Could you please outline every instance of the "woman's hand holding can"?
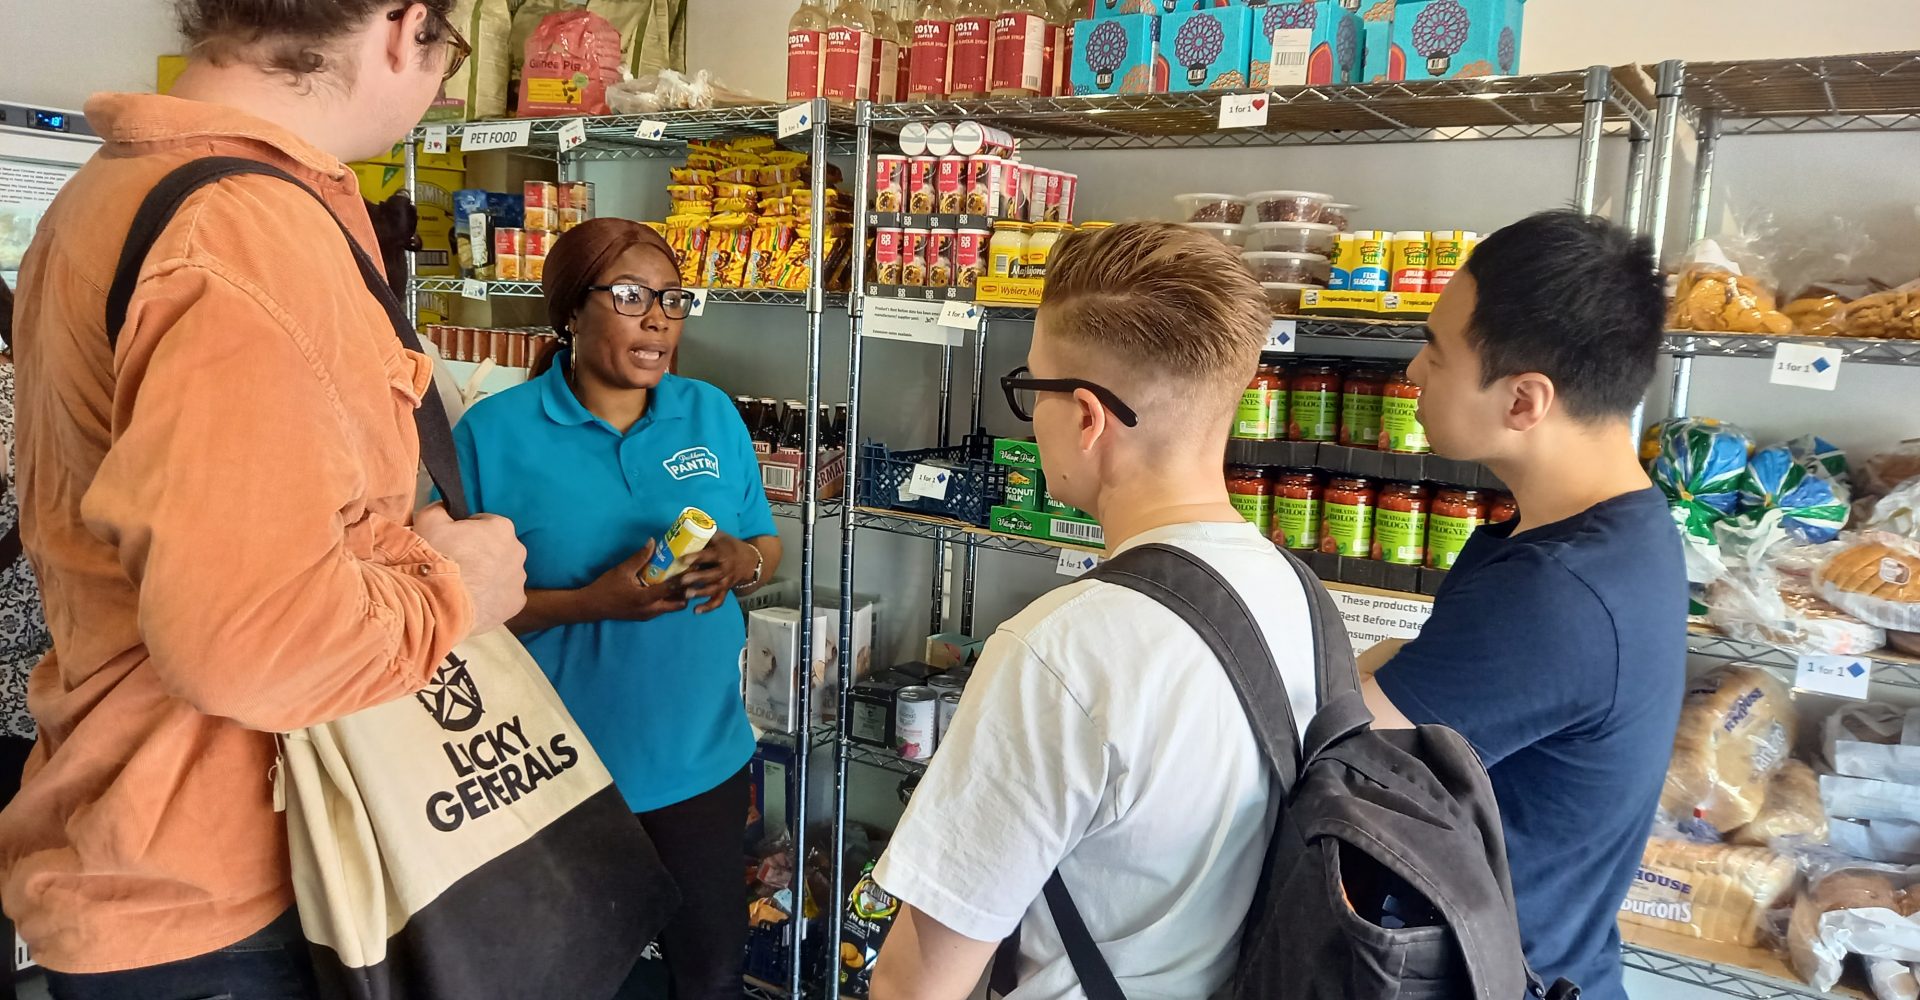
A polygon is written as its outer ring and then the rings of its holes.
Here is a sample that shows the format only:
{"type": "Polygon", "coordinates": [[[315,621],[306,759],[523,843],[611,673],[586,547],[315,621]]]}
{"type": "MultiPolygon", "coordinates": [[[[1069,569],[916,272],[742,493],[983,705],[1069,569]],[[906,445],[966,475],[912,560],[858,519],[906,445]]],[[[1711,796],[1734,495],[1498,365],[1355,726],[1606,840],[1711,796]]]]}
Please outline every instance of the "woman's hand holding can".
{"type": "Polygon", "coordinates": [[[686,573],[654,585],[647,585],[640,579],[640,573],[652,557],[657,542],[650,540],[643,549],[602,575],[586,588],[593,607],[599,611],[599,617],[606,620],[648,621],[661,615],[686,609],[689,601],[686,573]]]}

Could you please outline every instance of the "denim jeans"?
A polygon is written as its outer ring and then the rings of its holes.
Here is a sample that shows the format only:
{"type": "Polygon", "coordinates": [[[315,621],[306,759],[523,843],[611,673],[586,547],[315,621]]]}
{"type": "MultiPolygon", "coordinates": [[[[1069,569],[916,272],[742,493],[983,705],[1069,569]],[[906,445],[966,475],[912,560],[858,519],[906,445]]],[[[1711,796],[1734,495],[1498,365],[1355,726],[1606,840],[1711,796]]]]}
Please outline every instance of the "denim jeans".
{"type": "Polygon", "coordinates": [[[296,911],[289,911],[264,930],[236,944],[205,955],[161,965],[121,972],[74,975],[48,971],[47,980],[53,1000],[316,1000],[317,995],[308,952],[296,911]]]}

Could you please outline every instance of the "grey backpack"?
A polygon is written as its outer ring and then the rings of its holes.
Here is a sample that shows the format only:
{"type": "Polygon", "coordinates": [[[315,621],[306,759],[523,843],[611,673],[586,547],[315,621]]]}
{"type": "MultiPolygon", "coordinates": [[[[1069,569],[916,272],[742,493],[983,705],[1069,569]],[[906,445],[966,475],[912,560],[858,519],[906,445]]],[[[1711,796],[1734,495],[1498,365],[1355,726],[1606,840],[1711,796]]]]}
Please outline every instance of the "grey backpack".
{"type": "MultiPolygon", "coordinates": [[[[1578,999],[1579,989],[1563,980],[1546,990],[1531,972],[1523,954],[1496,799],[1485,770],[1464,738],[1443,726],[1376,732],[1360,692],[1349,636],[1327,590],[1299,560],[1287,555],[1309,596],[1320,708],[1301,742],[1282,679],[1256,621],[1239,594],[1205,562],[1178,547],[1149,544],[1124,552],[1089,575],[1151,596],[1198,631],[1225,669],[1286,798],[1247,919],[1230,994],[1236,1000],[1463,1000],[1578,999]]],[[[1057,871],[1044,895],[1088,1000],[1125,999],[1057,871]]],[[[1017,934],[996,963],[994,985],[1003,995],[1011,989],[1017,934]]]]}

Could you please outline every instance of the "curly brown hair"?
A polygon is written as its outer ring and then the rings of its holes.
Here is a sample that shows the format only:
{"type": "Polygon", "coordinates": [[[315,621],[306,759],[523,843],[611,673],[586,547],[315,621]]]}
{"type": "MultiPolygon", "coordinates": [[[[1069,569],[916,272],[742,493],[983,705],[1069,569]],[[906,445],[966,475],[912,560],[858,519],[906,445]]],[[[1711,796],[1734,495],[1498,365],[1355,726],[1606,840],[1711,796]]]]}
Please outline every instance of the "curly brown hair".
{"type": "MultiPolygon", "coordinates": [[[[178,27],[195,54],[222,66],[245,58],[256,60],[269,69],[300,77],[327,69],[326,45],[359,27],[378,12],[396,8],[396,0],[174,0],[178,27]]],[[[455,0],[411,0],[425,6],[431,15],[418,42],[425,46],[446,37],[455,0]]],[[[399,4],[400,10],[412,4],[399,4]]]]}

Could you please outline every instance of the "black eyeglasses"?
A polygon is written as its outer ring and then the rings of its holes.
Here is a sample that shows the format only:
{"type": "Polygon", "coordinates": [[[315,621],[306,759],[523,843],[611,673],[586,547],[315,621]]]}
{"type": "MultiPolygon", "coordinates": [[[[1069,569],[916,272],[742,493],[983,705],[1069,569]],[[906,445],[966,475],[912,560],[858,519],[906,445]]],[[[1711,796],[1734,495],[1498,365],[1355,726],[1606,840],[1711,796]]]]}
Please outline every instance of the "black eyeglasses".
{"type": "Polygon", "coordinates": [[[605,291],[611,294],[616,311],[622,316],[639,317],[646,315],[657,300],[665,317],[675,320],[684,320],[689,316],[696,301],[696,294],[688,289],[677,287],[658,290],[632,281],[612,284],[587,286],[587,291],[605,291]]]}
{"type": "Polygon", "coordinates": [[[1029,422],[1033,421],[1033,411],[1039,393],[1048,392],[1070,393],[1082,389],[1087,390],[1126,427],[1138,426],[1137,414],[1110,390],[1093,382],[1080,379],[1036,379],[1027,367],[1022,366],[1002,378],[1001,384],[1013,413],[1021,420],[1029,422]]]}
{"type": "MultiPolygon", "coordinates": [[[[452,50],[444,71],[443,80],[451,80],[460,70],[472,52],[472,46],[445,16],[429,8],[429,13],[448,34],[447,43],[452,50]]],[[[387,14],[387,19],[395,23],[400,22],[413,5],[409,3],[387,14]]],[[[422,44],[428,44],[432,40],[425,36],[415,39],[422,44]]]]}

